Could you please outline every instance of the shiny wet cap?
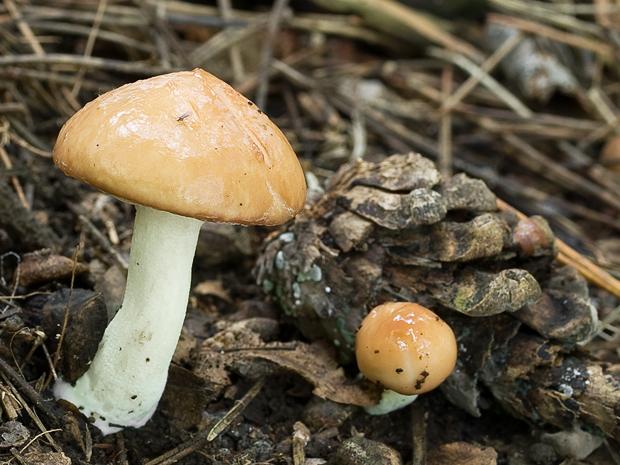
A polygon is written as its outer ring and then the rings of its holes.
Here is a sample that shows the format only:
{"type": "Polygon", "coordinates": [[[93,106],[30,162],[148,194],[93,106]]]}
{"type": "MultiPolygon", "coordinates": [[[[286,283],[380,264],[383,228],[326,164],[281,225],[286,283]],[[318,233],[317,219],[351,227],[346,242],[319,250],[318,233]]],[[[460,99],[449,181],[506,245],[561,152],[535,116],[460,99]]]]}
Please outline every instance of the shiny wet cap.
{"type": "Polygon", "coordinates": [[[128,202],[203,220],[248,225],[276,225],[287,221],[303,208],[306,191],[304,174],[292,147],[277,126],[251,102],[223,81],[200,69],[162,75],[128,84],[100,96],[83,107],[61,129],[53,151],[54,161],[66,174],[128,202]]]}

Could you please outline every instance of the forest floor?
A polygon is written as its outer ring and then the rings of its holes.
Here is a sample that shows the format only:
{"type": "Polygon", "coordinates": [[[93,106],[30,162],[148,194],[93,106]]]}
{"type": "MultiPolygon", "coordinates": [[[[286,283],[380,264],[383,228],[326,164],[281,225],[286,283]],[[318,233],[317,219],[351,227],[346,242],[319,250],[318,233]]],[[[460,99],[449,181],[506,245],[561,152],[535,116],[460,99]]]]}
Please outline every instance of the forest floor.
{"type": "MultiPolygon", "coordinates": [[[[612,2],[575,3],[510,0],[425,2],[385,0],[230,1],[110,0],[5,0],[0,3],[0,365],[0,462],[24,464],[304,464],[504,464],[517,465],[620,464],[620,238],[620,7],[612,2]],[[51,390],[56,378],[85,370],[103,320],[112,316],[122,302],[132,232],[134,208],[61,173],[50,154],[61,126],[87,102],[128,82],[199,67],[217,76],[256,103],[283,130],[299,157],[309,184],[308,206],[298,221],[274,228],[205,224],[199,239],[187,317],[163,397],[152,419],[143,427],[103,436],[73,406],[54,401],[51,390]],[[391,155],[414,152],[433,161],[444,180],[432,188],[439,192],[458,172],[483,181],[500,202],[492,213],[507,227],[504,249],[493,258],[446,258],[448,245],[431,260],[433,269],[453,273],[471,269],[495,275],[510,265],[533,274],[545,292],[563,264],[578,270],[579,293],[578,308],[595,308],[598,316],[586,341],[574,342],[582,321],[562,310],[551,319],[573,329],[565,339],[522,316],[450,317],[451,299],[434,290],[429,275],[405,274],[406,266],[424,268],[417,256],[396,268],[386,231],[400,230],[342,203],[350,184],[328,184],[338,170],[374,170],[391,155]],[[286,308],[294,293],[276,296],[261,278],[277,247],[286,248],[282,233],[310,229],[317,224],[317,237],[343,257],[372,259],[372,240],[386,249],[381,267],[382,292],[355,288],[373,295],[368,303],[350,303],[362,313],[387,294],[436,303],[459,337],[462,361],[468,347],[481,358],[464,362],[468,376],[422,396],[411,406],[384,416],[370,416],[361,406],[376,399],[376,389],[364,383],[354,363],[337,364],[348,354],[286,308]],[[349,255],[348,247],[324,239],[335,218],[347,209],[373,223],[374,233],[349,255]],[[544,236],[527,237],[539,255],[526,257],[514,229],[524,217],[511,212],[513,207],[529,217],[543,217],[544,236]],[[66,316],[88,308],[87,318],[61,330],[66,316]],[[578,380],[565,378],[572,363],[585,367],[578,380]],[[495,352],[504,354],[503,364],[490,381],[495,352]]],[[[437,224],[462,221],[466,216],[453,213],[437,224]]],[[[289,278],[275,270],[269,279],[285,281],[289,278]]],[[[379,197],[391,189],[374,183],[379,197]]],[[[482,210],[467,214],[468,221],[485,214],[482,210]]]]}

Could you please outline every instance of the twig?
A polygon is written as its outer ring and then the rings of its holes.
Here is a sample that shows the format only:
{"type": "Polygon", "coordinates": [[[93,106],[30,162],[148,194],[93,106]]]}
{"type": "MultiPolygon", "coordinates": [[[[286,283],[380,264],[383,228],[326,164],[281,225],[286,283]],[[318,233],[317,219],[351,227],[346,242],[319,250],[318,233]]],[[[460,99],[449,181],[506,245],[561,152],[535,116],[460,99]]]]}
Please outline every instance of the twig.
{"type": "Polygon", "coordinates": [[[221,433],[243,412],[248,405],[250,401],[254,399],[259,393],[264,385],[266,379],[262,378],[256,382],[240,400],[235,403],[235,404],[227,414],[212,427],[207,436],[207,441],[211,441],[217,437],[221,433]]]}
{"type": "Polygon", "coordinates": [[[533,0],[529,0],[528,3],[535,7],[544,8],[568,15],[572,16],[579,15],[595,15],[601,13],[616,13],[620,12],[620,5],[611,3],[607,4],[596,3],[588,4],[562,3],[551,3],[541,2],[533,0]]]}
{"type": "Polygon", "coordinates": [[[58,362],[60,358],[60,354],[65,335],[68,322],[71,304],[73,293],[74,283],[77,266],[80,247],[78,245],[75,250],[73,261],[73,266],[71,278],[68,298],[64,316],[62,328],[60,333],[60,337],[58,341],[57,348],[53,360],[53,367],[55,371],[58,362]]]}
{"type": "Polygon", "coordinates": [[[304,31],[317,32],[329,35],[344,37],[365,42],[371,44],[379,45],[388,49],[397,51],[401,51],[407,47],[403,42],[385,33],[378,31],[352,23],[347,17],[336,16],[332,15],[297,15],[286,19],[286,23],[290,28],[297,29],[304,31]]]}
{"type": "Polygon", "coordinates": [[[267,26],[269,19],[267,15],[258,15],[248,23],[244,28],[228,28],[221,31],[216,34],[208,41],[203,44],[196,47],[190,54],[192,59],[198,66],[202,66],[209,62],[212,58],[239,43],[257,34],[267,26]]]}
{"type": "Polygon", "coordinates": [[[608,124],[617,126],[619,116],[617,110],[614,109],[614,105],[610,102],[606,98],[599,87],[595,86],[588,90],[587,95],[590,101],[599,114],[608,124]]]}
{"type": "MultiPolygon", "coordinates": [[[[4,148],[10,140],[9,133],[10,124],[6,118],[1,118],[2,124],[0,128],[1,135],[0,140],[0,158],[7,169],[12,169],[13,165],[8,154],[4,148]]],[[[30,210],[30,206],[24,194],[20,181],[16,176],[12,176],[11,181],[14,187],[20,201],[26,210],[30,210]]]]}
{"type": "Polygon", "coordinates": [[[47,430],[38,434],[31,439],[20,451],[20,453],[22,453],[26,451],[33,443],[41,437],[53,432],[59,432],[63,430],[59,428],[55,429],[47,430]]]}
{"type": "MultiPolygon", "coordinates": [[[[241,50],[237,44],[230,46],[229,53],[229,57],[234,79],[234,83],[240,83],[244,78],[245,72],[241,54],[241,50]]],[[[232,9],[230,0],[218,0],[218,7],[224,20],[228,22],[232,19],[232,9]]]]}
{"type": "MultiPolygon", "coordinates": [[[[61,453],[61,448],[56,443],[37,415],[24,400],[17,391],[13,385],[9,382],[5,372],[2,375],[9,387],[13,395],[28,414],[56,451],[61,453]]],[[[51,416],[47,416],[47,420],[56,428],[58,427],[58,420],[56,414],[51,416]]],[[[0,363],[4,361],[0,359],[0,363]]],[[[30,388],[35,392],[35,389],[30,388]]],[[[30,400],[34,402],[31,398],[30,400]]]]}
{"type": "MultiPolygon", "coordinates": [[[[298,64],[306,61],[318,55],[322,52],[323,48],[313,48],[311,49],[304,49],[285,58],[282,62],[287,66],[292,67],[298,64]]],[[[245,81],[236,86],[235,89],[242,94],[246,94],[252,91],[258,84],[258,75],[254,73],[248,75],[245,81]]],[[[273,60],[272,65],[269,69],[270,76],[277,74],[279,72],[277,68],[279,60],[273,60]]]]}
{"type": "Polygon", "coordinates": [[[47,158],[51,158],[52,156],[51,152],[39,149],[20,137],[14,132],[10,130],[9,134],[10,140],[21,147],[26,149],[34,154],[47,158]]]}
{"type": "Polygon", "coordinates": [[[310,440],[310,430],[302,422],[298,421],[293,425],[292,447],[293,465],[306,465],[306,452],[305,448],[310,440]]]}
{"type": "Polygon", "coordinates": [[[44,342],[41,345],[42,348],[51,373],[51,377],[54,381],[58,381],[58,376],[53,363],[52,358],[44,342]]]}
{"type": "Polygon", "coordinates": [[[43,400],[40,394],[33,388],[20,376],[14,371],[12,367],[1,358],[0,359],[0,370],[6,377],[12,383],[16,384],[19,388],[35,406],[40,412],[44,414],[49,421],[53,423],[54,426],[57,426],[58,422],[57,416],[52,408],[47,401],[43,400]]]}
{"type": "MultiPolygon", "coordinates": [[[[22,121],[16,118],[12,115],[8,115],[6,116],[10,123],[11,128],[15,131],[11,131],[11,136],[12,138],[14,133],[19,133],[24,140],[43,151],[51,153],[51,147],[45,142],[31,131],[22,121]]],[[[55,106],[56,103],[53,102],[55,106]]]]}
{"type": "MultiPolygon", "coordinates": [[[[88,37],[92,34],[92,27],[84,26],[79,24],[63,23],[59,23],[48,21],[34,20],[29,22],[32,27],[40,31],[45,31],[54,32],[62,34],[83,36],[88,37]]],[[[126,35],[116,32],[108,31],[99,29],[97,32],[97,39],[115,44],[119,44],[132,49],[149,53],[156,52],[156,47],[149,43],[146,43],[126,35]]],[[[73,76],[74,81],[77,79],[73,76]]]]}
{"type": "Polygon", "coordinates": [[[156,11],[144,0],[134,0],[139,5],[141,10],[146,13],[149,19],[162,36],[164,37],[166,41],[182,60],[185,66],[194,67],[194,64],[191,58],[185,51],[178,39],[167,23],[167,22],[157,15],[156,11]]]}
{"type": "Polygon", "coordinates": [[[30,465],[29,461],[14,447],[10,447],[10,452],[14,459],[22,465],[30,465]]]}

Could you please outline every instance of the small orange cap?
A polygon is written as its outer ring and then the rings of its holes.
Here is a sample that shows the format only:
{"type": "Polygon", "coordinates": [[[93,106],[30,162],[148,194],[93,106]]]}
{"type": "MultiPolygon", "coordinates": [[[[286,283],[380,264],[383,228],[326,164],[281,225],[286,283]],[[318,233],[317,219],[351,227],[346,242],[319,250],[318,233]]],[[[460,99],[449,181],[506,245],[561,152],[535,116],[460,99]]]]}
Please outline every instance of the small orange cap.
{"type": "Polygon", "coordinates": [[[404,395],[414,395],[427,392],[435,388],[449,376],[456,364],[457,352],[456,340],[452,329],[432,311],[415,303],[391,302],[376,307],[366,316],[356,336],[355,350],[359,369],[369,379],[380,384],[384,387],[404,395]]]}

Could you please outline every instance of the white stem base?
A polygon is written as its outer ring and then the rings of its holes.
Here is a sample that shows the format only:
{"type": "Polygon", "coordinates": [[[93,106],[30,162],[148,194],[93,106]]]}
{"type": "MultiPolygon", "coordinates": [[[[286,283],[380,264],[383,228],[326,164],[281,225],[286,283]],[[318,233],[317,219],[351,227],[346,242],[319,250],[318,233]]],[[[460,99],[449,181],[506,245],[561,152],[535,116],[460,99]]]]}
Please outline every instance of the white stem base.
{"type": "Polygon", "coordinates": [[[73,386],[60,380],[54,385],[54,395],[72,403],[86,415],[95,419],[94,424],[105,434],[116,432],[127,426],[140,427],[149,420],[156,408],[166,383],[169,365],[179,338],[186,312],[191,282],[191,268],[202,221],[184,217],[137,205],[126,290],[123,305],[107,328],[90,368],[73,386]]]}
{"type": "Polygon", "coordinates": [[[379,404],[371,407],[366,407],[365,410],[369,415],[383,415],[405,407],[413,402],[417,399],[418,395],[404,395],[388,389],[384,389],[379,404]]]}

